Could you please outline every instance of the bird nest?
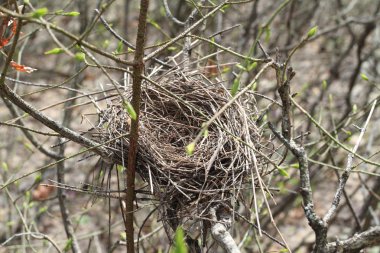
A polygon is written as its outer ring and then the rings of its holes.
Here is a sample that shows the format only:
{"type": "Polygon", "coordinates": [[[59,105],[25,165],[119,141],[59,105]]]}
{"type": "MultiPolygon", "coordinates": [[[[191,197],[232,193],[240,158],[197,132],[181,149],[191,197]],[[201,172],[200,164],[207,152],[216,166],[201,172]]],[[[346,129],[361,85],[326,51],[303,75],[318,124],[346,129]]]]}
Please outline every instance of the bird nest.
{"type": "MultiPolygon", "coordinates": [[[[205,130],[204,123],[217,114],[224,105],[232,98],[229,91],[220,83],[213,83],[199,73],[185,74],[179,71],[172,71],[155,78],[155,83],[144,82],[142,87],[137,166],[136,171],[147,183],[149,190],[160,203],[162,212],[162,219],[173,227],[183,224],[186,217],[206,217],[208,209],[213,205],[222,203],[230,205],[241,199],[241,190],[245,185],[252,189],[259,176],[265,171],[266,161],[258,154],[261,147],[261,134],[253,119],[258,117],[254,109],[253,96],[246,95],[241,97],[224,111],[205,130]],[[186,151],[186,147],[196,139],[199,133],[203,133],[191,155],[186,151]]],[[[101,126],[99,130],[102,134],[102,142],[108,142],[109,148],[114,151],[117,162],[125,166],[128,154],[129,140],[125,134],[130,131],[130,118],[121,101],[116,101],[101,113],[101,126]]],[[[126,91],[126,99],[131,99],[131,91],[126,91]]]]}

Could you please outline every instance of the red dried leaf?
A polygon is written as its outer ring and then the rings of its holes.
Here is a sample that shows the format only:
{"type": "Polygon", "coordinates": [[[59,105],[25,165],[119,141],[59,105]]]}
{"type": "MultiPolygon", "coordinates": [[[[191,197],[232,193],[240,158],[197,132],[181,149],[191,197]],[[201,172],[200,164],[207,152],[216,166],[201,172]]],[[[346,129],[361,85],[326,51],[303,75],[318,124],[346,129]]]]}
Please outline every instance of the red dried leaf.
{"type": "Polygon", "coordinates": [[[215,61],[210,59],[208,59],[207,62],[206,66],[204,68],[204,72],[205,76],[209,78],[214,77],[218,75],[218,68],[215,61]]]}
{"type": "Polygon", "coordinates": [[[32,192],[32,199],[38,201],[42,201],[48,199],[55,189],[55,188],[51,186],[47,186],[39,184],[32,192]]]}
{"type": "Polygon", "coordinates": [[[5,17],[7,18],[4,18],[2,23],[0,26],[0,48],[1,48],[8,44],[12,37],[15,35],[17,27],[17,23],[15,19],[9,17],[5,17]],[[7,36],[6,36],[7,30],[7,29],[10,25],[11,26],[10,30],[10,34],[7,36]],[[4,37],[5,35],[6,37],[4,37]]]}
{"type": "Polygon", "coordinates": [[[13,61],[10,62],[11,67],[15,69],[16,71],[30,73],[35,71],[38,70],[24,65],[21,65],[13,61]]]}

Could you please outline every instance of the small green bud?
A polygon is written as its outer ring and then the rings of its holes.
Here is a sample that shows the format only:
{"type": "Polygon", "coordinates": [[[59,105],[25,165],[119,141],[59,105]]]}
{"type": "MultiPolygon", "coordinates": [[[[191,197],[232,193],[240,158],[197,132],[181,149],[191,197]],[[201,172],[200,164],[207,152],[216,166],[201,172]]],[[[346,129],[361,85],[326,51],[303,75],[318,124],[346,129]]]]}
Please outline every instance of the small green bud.
{"type": "Polygon", "coordinates": [[[257,66],[259,64],[256,62],[254,62],[248,66],[247,70],[250,71],[254,70],[257,66]]]}
{"type": "Polygon", "coordinates": [[[77,52],[75,55],[75,59],[79,61],[84,61],[85,59],[85,54],[82,52],[77,52]]]}
{"type": "Polygon", "coordinates": [[[48,13],[48,9],[45,7],[43,8],[37,9],[32,13],[32,17],[35,18],[39,18],[47,14],[48,13]]]}
{"type": "Polygon", "coordinates": [[[324,80],[322,82],[322,89],[325,90],[326,90],[327,86],[327,82],[328,81],[324,80]]]}
{"type": "Polygon", "coordinates": [[[61,48],[55,48],[53,49],[52,49],[48,51],[47,50],[44,54],[46,55],[55,54],[60,54],[64,52],[65,51],[61,48]]]}
{"type": "Polygon", "coordinates": [[[196,143],[192,142],[186,146],[186,152],[190,157],[193,153],[195,148],[195,144],[196,143]]]}
{"type": "Polygon", "coordinates": [[[289,175],[286,170],[282,168],[278,168],[278,170],[280,174],[281,175],[285,177],[289,178],[289,175]]]}
{"type": "Polygon", "coordinates": [[[126,241],[127,235],[126,237],[126,232],[120,232],[120,239],[124,241],[126,241]]]}
{"type": "Polygon", "coordinates": [[[72,11],[74,12],[69,12],[63,13],[60,15],[69,16],[76,16],[80,15],[80,12],[78,12],[72,11]]]}
{"type": "Polygon", "coordinates": [[[137,118],[137,114],[134,109],[132,105],[128,102],[124,102],[123,104],[124,108],[127,112],[131,118],[131,119],[136,120],[137,118]]]}
{"type": "Polygon", "coordinates": [[[234,81],[234,82],[231,88],[231,95],[234,96],[235,96],[238,91],[240,86],[240,82],[239,78],[236,78],[234,81]]]}
{"type": "Polygon", "coordinates": [[[369,78],[365,75],[367,74],[361,73],[361,78],[366,81],[369,81],[369,78]]]}
{"type": "Polygon", "coordinates": [[[315,26],[309,30],[307,36],[309,38],[310,38],[315,35],[318,29],[318,26],[315,26]]]}

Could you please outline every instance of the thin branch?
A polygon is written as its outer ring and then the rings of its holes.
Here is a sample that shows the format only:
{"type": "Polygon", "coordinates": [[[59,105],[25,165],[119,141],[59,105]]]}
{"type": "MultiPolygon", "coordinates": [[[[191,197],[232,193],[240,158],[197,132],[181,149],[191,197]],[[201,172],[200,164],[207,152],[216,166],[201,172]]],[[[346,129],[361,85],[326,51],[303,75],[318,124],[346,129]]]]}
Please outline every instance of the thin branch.
{"type": "Polygon", "coordinates": [[[52,244],[53,246],[57,251],[57,252],[62,253],[62,252],[56,242],[48,236],[48,235],[37,232],[24,232],[26,233],[21,233],[15,234],[9,238],[4,242],[1,244],[0,245],[0,246],[4,246],[10,242],[12,240],[17,237],[29,235],[36,239],[42,240],[46,240],[52,244]]]}
{"type": "Polygon", "coordinates": [[[57,122],[36,110],[36,109],[24,100],[17,94],[12,91],[5,83],[5,79],[7,71],[11,61],[16,48],[20,33],[22,25],[21,19],[20,21],[19,19],[12,45],[9,51],[0,79],[0,96],[7,98],[11,102],[16,105],[36,119],[48,127],[65,137],[73,141],[83,145],[87,147],[98,147],[94,148],[94,152],[107,159],[109,157],[109,153],[106,148],[102,147],[98,143],[91,140],[80,135],[74,131],[65,127],[64,127],[57,122]]]}
{"type": "Polygon", "coordinates": [[[30,132],[36,133],[42,135],[49,136],[53,136],[55,137],[60,136],[59,134],[55,133],[44,132],[37,130],[26,127],[23,125],[14,124],[12,123],[0,122],[0,126],[2,125],[7,126],[19,128],[27,131],[30,132]]]}
{"type": "Polygon", "coordinates": [[[364,125],[361,129],[360,134],[356,143],[352,150],[352,152],[348,154],[347,165],[345,170],[341,177],[339,179],[339,184],[330,208],[326,214],[323,219],[326,224],[328,225],[331,220],[332,217],[335,213],[338,206],[340,202],[341,196],[352,169],[353,165],[353,154],[355,154],[363,137],[370,120],[374,111],[377,101],[378,100],[375,100],[364,125]]]}
{"type": "Polygon", "coordinates": [[[144,57],[144,61],[147,61],[156,56],[170,46],[175,43],[179,40],[185,37],[186,35],[197,27],[205,21],[203,20],[205,20],[210,17],[220,9],[226,4],[230,3],[228,2],[230,1],[226,0],[220,4],[207,14],[200,19],[187,29],[174,38],[167,42],[156,50],[148,55],[144,57]]]}
{"type": "Polygon", "coordinates": [[[62,28],[56,25],[46,21],[40,21],[42,20],[32,18],[30,15],[23,15],[19,14],[1,6],[0,7],[0,11],[10,16],[17,18],[21,20],[26,20],[30,22],[38,24],[45,27],[45,29],[48,25],[51,29],[56,31],[64,35],[72,40],[77,44],[81,45],[103,56],[122,64],[133,66],[133,63],[122,59],[122,58],[117,57],[112,54],[108,53],[104,50],[98,48],[94,45],[87,42],[73,34],[67,31],[67,29],[62,28]]]}
{"type": "Polygon", "coordinates": [[[319,129],[330,139],[336,144],[343,149],[348,152],[352,154],[353,156],[358,158],[364,162],[368,164],[375,165],[373,166],[380,167],[380,163],[379,163],[369,160],[366,158],[356,153],[352,153],[352,150],[351,150],[343,144],[340,142],[334,137],[316,121],[308,112],[297,103],[294,99],[290,97],[291,100],[294,105],[304,114],[313,122],[315,126],[319,129]]]}
{"type": "MultiPolygon", "coordinates": [[[[108,31],[116,38],[121,41],[124,45],[134,50],[136,50],[136,47],[126,40],[121,36],[114,30],[112,28],[105,19],[101,16],[100,15],[100,19],[103,24],[108,31]]],[[[174,67],[162,61],[157,58],[153,57],[152,60],[159,64],[160,64],[166,67],[172,68],[174,67]]],[[[99,10],[95,8],[95,12],[99,14],[100,14],[99,10]]]]}
{"type": "Polygon", "coordinates": [[[167,0],[163,0],[163,4],[165,9],[166,16],[169,18],[175,23],[181,26],[185,26],[185,22],[179,20],[175,17],[174,16],[171,12],[167,2],[167,0]]]}
{"type": "Polygon", "coordinates": [[[270,59],[268,58],[263,59],[255,58],[254,58],[240,54],[234,51],[219,44],[214,41],[207,38],[203,38],[203,37],[191,34],[192,35],[186,35],[195,38],[199,40],[204,41],[224,51],[242,59],[253,62],[270,62],[270,59]]]}
{"type": "Polygon", "coordinates": [[[101,148],[107,144],[112,143],[112,142],[121,138],[129,136],[129,133],[126,133],[111,139],[103,143],[98,144],[95,146],[90,147],[84,149],[69,156],[63,158],[57,161],[53,162],[50,163],[35,170],[31,172],[25,173],[22,175],[16,178],[8,180],[8,181],[1,185],[0,190],[1,190],[18,181],[23,178],[27,177],[38,172],[44,171],[44,170],[49,168],[59,163],[59,162],[67,160],[85,153],[96,149],[101,148]]]}

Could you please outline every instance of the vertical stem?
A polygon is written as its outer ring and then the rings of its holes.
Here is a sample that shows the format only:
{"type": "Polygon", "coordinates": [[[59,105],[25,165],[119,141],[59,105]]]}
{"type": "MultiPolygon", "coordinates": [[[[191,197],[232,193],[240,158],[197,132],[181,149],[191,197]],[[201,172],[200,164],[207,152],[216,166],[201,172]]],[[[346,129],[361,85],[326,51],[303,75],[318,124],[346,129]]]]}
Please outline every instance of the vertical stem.
{"type": "Polygon", "coordinates": [[[126,198],[126,219],[125,223],[127,242],[127,253],[134,253],[134,239],[133,216],[134,208],[133,203],[135,196],[135,176],[138,139],[138,128],[140,108],[141,87],[142,79],[142,75],[144,68],[144,64],[143,60],[144,54],[144,46],[146,38],[146,27],[147,13],[149,4],[149,0],[140,0],[140,8],[139,19],[136,43],[136,49],[134,59],[133,73],[132,98],[131,103],[137,115],[136,120],[132,120],[131,124],[130,141],[128,156],[127,181],[126,198]]]}
{"type": "Polygon", "coordinates": [[[124,28],[123,26],[124,30],[124,33],[128,36],[129,31],[128,26],[129,28],[129,22],[130,18],[129,20],[130,10],[130,2],[132,1],[128,0],[124,0],[124,28]]]}
{"type": "MultiPolygon", "coordinates": [[[[63,188],[57,187],[57,193],[58,201],[62,218],[62,222],[65,230],[67,239],[72,241],[71,248],[73,253],[80,253],[82,252],[76,235],[74,227],[70,219],[70,213],[68,208],[66,205],[66,196],[63,188]]],[[[87,12],[88,6],[87,2],[83,1],[84,2],[78,2],[78,8],[81,14],[79,32],[82,33],[84,32],[87,26],[87,12]]],[[[57,163],[57,182],[61,184],[65,184],[65,161],[61,161],[57,163]]],[[[62,122],[62,126],[70,127],[73,117],[73,110],[64,110],[62,122]]],[[[67,95],[67,99],[74,98],[74,99],[65,102],[64,107],[66,108],[71,106],[77,102],[75,98],[77,94],[77,90],[70,90],[67,95]]],[[[64,138],[59,138],[58,142],[59,146],[59,156],[64,157],[66,146],[62,143],[64,138]]],[[[82,81],[83,75],[78,74],[74,79],[71,85],[73,88],[78,89],[78,84],[82,81]]],[[[77,74],[83,66],[84,63],[76,62],[74,68],[77,74]]],[[[60,157],[55,160],[59,161],[60,157]]]]}

